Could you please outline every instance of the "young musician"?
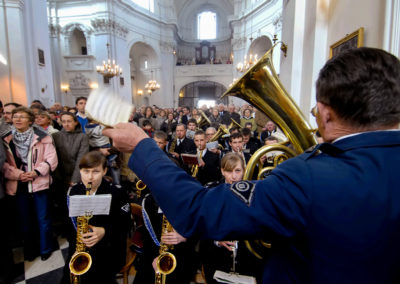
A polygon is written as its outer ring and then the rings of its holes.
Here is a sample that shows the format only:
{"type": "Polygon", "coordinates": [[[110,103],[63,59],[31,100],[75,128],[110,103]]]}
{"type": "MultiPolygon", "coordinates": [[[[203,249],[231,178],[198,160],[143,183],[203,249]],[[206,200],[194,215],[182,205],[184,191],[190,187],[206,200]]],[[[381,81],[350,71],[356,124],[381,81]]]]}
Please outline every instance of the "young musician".
{"type": "MultiPolygon", "coordinates": [[[[205,240],[200,242],[200,252],[207,284],[219,283],[213,279],[215,271],[218,270],[228,273],[232,271],[233,267],[233,253],[235,249],[235,273],[248,276],[253,276],[257,278],[257,283],[261,283],[262,269],[262,261],[258,259],[249,252],[246,247],[244,241],[221,241],[205,240]]],[[[242,181],[245,169],[243,157],[236,153],[228,153],[222,158],[221,165],[221,172],[224,178],[224,183],[231,184],[242,181]]]]}
{"type": "Polygon", "coordinates": [[[210,151],[206,148],[206,137],[204,131],[200,130],[195,132],[194,139],[197,149],[197,154],[199,161],[199,169],[196,178],[200,183],[204,185],[209,182],[218,181],[221,177],[219,167],[220,160],[219,155],[214,153],[210,151]]]}
{"type": "MultiPolygon", "coordinates": [[[[113,283],[116,275],[125,263],[126,253],[126,240],[130,219],[130,206],[127,202],[127,196],[125,191],[119,186],[114,185],[103,178],[107,170],[106,166],[107,162],[106,158],[98,151],[93,151],[84,155],[79,164],[81,178],[81,182],[71,187],[68,193],[69,196],[78,195],[85,195],[90,182],[91,184],[90,195],[111,194],[112,196],[111,206],[109,215],[94,215],[89,221],[89,232],[82,235],[82,240],[92,258],[92,265],[88,272],[87,272],[80,277],[81,283],[113,283]]],[[[64,275],[62,283],[70,283],[70,277],[69,262],[76,249],[76,218],[71,218],[70,228],[70,233],[68,238],[69,244],[69,255],[64,268],[64,275]]]]}
{"type": "Polygon", "coordinates": [[[240,133],[234,133],[230,135],[229,140],[229,144],[231,151],[240,155],[241,155],[245,162],[245,166],[247,164],[250,159],[251,156],[250,153],[247,153],[243,152],[243,146],[244,144],[243,139],[243,135],[240,133]]]}
{"type": "MultiPolygon", "coordinates": [[[[196,240],[190,239],[186,239],[174,230],[171,232],[162,234],[162,227],[163,213],[153,197],[149,192],[142,201],[142,209],[144,221],[147,229],[143,234],[143,252],[137,267],[137,271],[133,284],[143,284],[154,283],[155,279],[155,271],[153,265],[159,255],[159,246],[160,242],[169,245],[173,245],[173,249],[169,251],[176,257],[177,265],[174,271],[170,274],[166,276],[166,283],[172,283],[189,284],[192,279],[197,267],[197,257],[194,249],[196,240]]],[[[161,131],[156,131],[153,138],[156,142],[159,148],[165,152],[167,134],[161,131]]],[[[169,155],[170,159],[176,159],[169,155]]]]}

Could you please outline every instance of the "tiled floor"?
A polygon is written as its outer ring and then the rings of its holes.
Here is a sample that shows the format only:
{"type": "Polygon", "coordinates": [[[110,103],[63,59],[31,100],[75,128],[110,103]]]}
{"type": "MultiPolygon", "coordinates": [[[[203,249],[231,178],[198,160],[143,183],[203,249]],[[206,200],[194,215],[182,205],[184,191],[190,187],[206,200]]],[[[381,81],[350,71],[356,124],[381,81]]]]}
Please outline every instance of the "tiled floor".
{"type": "MultiPolygon", "coordinates": [[[[55,284],[60,282],[63,274],[63,268],[68,255],[68,242],[62,238],[58,238],[58,249],[53,252],[50,258],[43,262],[39,257],[32,261],[26,261],[24,258],[23,248],[18,248],[13,250],[15,269],[15,277],[12,283],[23,284],[44,284],[48,283],[55,284]]],[[[133,283],[134,274],[130,275],[128,283],[133,283]]],[[[123,283],[122,278],[116,280],[121,284],[123,283]]],[[[131,273],[135,273],[133,269],[131,273]]]]}

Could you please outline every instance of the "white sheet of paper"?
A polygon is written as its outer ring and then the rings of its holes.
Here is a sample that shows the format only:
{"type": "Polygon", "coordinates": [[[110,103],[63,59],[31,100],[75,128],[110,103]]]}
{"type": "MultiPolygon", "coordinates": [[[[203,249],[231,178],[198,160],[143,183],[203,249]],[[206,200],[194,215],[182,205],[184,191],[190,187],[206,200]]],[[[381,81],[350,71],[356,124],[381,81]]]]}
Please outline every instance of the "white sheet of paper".
{"type": "Polygon", "coordinates": [[[206,145],[207,149],[211,150],[212,149],[216,149],[218,146],[218,141],[214,141],[212,142],[208,142],[206,145]]]}
{"type": "Polygon", "coordinates": [[[69,217],[85,216],[86,211],[92,212],[93,215],[109,215],[111,202],[112,197],[111,194],[101,194],[99,195],[74,195],[69,197],[69,217]]]}
{"type": "Polygon", "coordinates": [[[250,276],[241,275],[232,273],[227,273],[222,271],[216,270],[216,271],[213,277],[217,282],[222,283],[242,284],[256,284],[256,280],[254,277],[250,276]]]}

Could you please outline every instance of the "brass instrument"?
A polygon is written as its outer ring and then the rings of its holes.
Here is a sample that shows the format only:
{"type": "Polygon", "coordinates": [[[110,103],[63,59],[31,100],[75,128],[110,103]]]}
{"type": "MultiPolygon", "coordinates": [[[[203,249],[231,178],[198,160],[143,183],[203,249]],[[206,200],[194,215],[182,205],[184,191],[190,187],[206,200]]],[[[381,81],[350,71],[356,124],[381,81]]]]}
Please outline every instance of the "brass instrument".
{"type": "MultiPolygon", "coordinates": [[[[277,164],[274,160],[274,166],[287,159],[300,154],[317,143],[313,134],[313,131],[297,105],[292,99],[283,86],[273,66],[273,50],[280,43],[277,43],[232,86],[221,96],[232,95],[238,97],[248,102],[266,115],[280,127],[288,139],[286,142],[273,145],[263,146],[253,154],[246,167],[243,179],[246,180],[252,178],[256,165],[259,165],[258,179],[262,177],[264,172],[272,170],[275,167],[263,168],[259,159],[268,152],[273,151],[278,151],[282,152],[277,159],[277,164]],[[291,147],[286,146],[290,143],[291,147]]],[[[263,241],[258,241],[259,245],[254,245],[263,248],[271,245],[263,241]]],[[[251,250],[257,257],[261,258],[261,256],[253,250],[251,250]]],[[[247,240],[246,246],[250,246],[247,240]]]]}
{"type": "Polygon", "coordinates": [[[136,183],[136,191],[137,189],[136,193],[138,198],[140,198],[141,194],[141,191],[145,189],[147,186],[142,180],[138,180],[136,183]]]}
{"type": "MultiPolygon", "coordinates": [[[[165,284],[166,279],[166,275],[171,274],[175,270],[177,262],[175,256],[167,250],[173,250],[173,245],[168,245],[164,244],[160,241],[159,255],[156,262],[157,270],[155,282],[157,284],[165,284]]],[[[166,233],[174,231],[173,230],[172,226],[164,215],[163,215],[161,236],[166,233]]]]}
{"type": "Polygon", "coordinates": [[[197,124],[199,129],[201,129],[205,126],[207,125],[211,125],[211,121],[209,119],[202,110],[198,110],[198,112],[199,112],[201,116],[197,119],[197,124]]]}
{"type": "Polygon", "coordinates": [[[170,153],[176,152],[175,151],[175,150],[177,144],[177,140],[176,137],[173,141],[172,139],[171,145],[168,151],[170,153]]]}
{"type": "MultiPolygon", "coordinates": [[[[71,259],[69,263],[69,267],[71,275],[71,283],[75,284],[80,283],[80,276],[86,273],[90,268],[92,264],[92,259],[90,255],[86,250],[86,247],[82,240],[82,235],[89,231],[88,224],[89,226],[89,219],[93,217],[92,212],[87,211],[84,216],[77,217],[77,229],[76,246],[76,250],[71,259]]],[[[92,184],[88,183],[86,190],[86,195],[90,194],[92,184]]]]}

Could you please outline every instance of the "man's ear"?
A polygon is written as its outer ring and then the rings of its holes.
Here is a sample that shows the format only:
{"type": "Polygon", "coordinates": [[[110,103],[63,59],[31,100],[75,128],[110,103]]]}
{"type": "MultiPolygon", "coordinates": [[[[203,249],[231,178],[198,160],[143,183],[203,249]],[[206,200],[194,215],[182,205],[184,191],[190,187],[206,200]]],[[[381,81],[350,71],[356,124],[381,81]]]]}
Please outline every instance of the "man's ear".
{"type": "Polygon", "coordinates": [[[331,122],[332,118],[332,110],[329,106],[324,104],[320,102],[317,102],[317,119],[319,119],[320,123],[322,123],[325,127],[327,123],[331,122]]]}

